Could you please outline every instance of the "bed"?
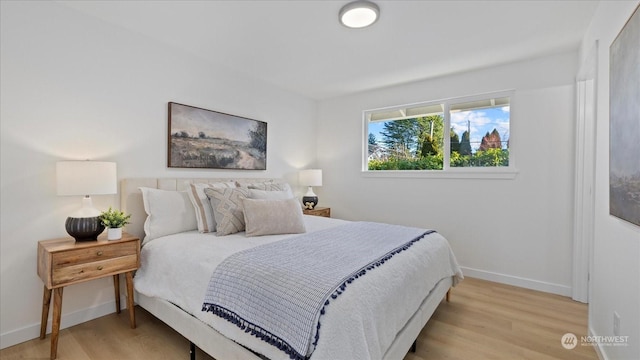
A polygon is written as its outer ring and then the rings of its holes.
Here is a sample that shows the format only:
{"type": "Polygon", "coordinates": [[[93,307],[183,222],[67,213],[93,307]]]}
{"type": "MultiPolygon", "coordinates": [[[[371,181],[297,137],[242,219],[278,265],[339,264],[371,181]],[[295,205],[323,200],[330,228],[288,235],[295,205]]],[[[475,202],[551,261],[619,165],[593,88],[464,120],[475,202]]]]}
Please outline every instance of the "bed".
{"type": "MultiPolygon", "coordinates": [[[[205,352],[218,360],[235,359],[287,359],[293,356],[265,340],[246,332],[239,325],[203,310],[203,298],[212,273],[224,260],[255,246],[282,244],[298,236],[328,232],[360,224],[334,219],[303,215],[305,234],[284,234],[257,236],[246,236],[256,230],[248,222],[246,232],[237,232],[222,236],[193,229],[193,221],[182,231],[161,231],[149,239],[156,229],[145,225],[149,195],[145,196],[145,204],[141,189],[157,189],[171,195],[188,192],[200,184],[218,184],[239,185],[244,188],[256,184],[288,185],[280,179],[141,178],[121,181],[121,208],[132,216],[126,231],[143,239],[141,266],[134,280],[137,304],[171,327],[205,352]]],[[[316,329],[314,333],[316,340],[309,355],[311,360],[334,359],[402,359],[413,346],[419,333],[447,293],[463,276],[447,243],[438,233],[428,234],[429,241],[417,241],[405,251],[399,251],[379,269],[373,270],[352,283],[332,302],[323,318],[322,330],[316,329]],[[434,248],[440,261],[430,261],[437,265],[426,265],[427,261],[415,261],[428,246],[434,248]],[[379,298],[388,305],[381,311],[376,311],[375,302],[362,299],[379,298]],[[380,287],[380,283],[389,283],[388,288],[380,287]],[[414,267],[423,265],[428,267],[419,270],[414,267]],[[408,265],[407,261],[413,261],[418,265],[408,265]]],[[[180,207],[159,201],[156,203],[172,210],[180,207]]],[[[276,186],[272,189],[264,188],[259,190],[279,192],[283,188],[276,186]]],[[[196,205],[194,213],[199,213],[196,205]]],[[[163,221],[160,227],[169,222],[163,221]]]]}

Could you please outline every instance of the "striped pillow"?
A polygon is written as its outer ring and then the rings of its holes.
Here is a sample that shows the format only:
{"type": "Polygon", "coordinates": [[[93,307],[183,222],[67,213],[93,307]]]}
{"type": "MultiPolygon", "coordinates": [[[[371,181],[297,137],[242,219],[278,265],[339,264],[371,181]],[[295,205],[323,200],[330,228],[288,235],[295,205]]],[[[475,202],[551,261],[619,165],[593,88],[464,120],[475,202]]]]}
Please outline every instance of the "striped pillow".
{"type": "Polygon", "coordinates": [[[193,183],[189,184],[189,189],[188,194],[195,211],[198,229],[201,233],[216,232],[216,222],[211,204],[204,191],[207,188],[233,188],[237,185],[232,180],[227,182],[207,183],[193,183]]]}

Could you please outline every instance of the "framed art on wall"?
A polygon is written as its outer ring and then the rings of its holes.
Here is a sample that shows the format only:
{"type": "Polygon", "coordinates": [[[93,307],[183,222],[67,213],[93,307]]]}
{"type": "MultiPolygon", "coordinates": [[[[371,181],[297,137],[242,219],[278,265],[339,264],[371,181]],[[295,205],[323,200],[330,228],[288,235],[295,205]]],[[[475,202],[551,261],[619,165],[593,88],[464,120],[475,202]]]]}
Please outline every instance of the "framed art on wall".
{"type": "Polygon", "coordinates": [[[266,170],[267,142],[267,123],[260,121],[191,106],[169,102],[168,130],[168,167],[179,168],[236,169],[251,170],[266,170]]]}
{"type": "Polygon", "coordinates": [[[640,80],[640,6],[632,15],[610,47],[610,156],[609,167],[610,177],[609,181],[610,193],[610,214],[634,224],[640,226],[640,80]]]}

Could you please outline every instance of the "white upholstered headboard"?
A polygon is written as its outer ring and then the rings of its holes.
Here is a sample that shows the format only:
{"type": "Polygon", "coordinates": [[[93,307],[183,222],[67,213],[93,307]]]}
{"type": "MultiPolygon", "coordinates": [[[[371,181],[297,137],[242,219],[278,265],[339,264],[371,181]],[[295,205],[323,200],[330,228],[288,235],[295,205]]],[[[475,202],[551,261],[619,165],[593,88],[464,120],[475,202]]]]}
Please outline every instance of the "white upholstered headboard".
{"type": "Polygon", "coordinates": [[[141,191],[138,189],[141,187],[155,188],[164,190],[183,191],[188,189],[189,184],[194,183],[208,183],[224,181],[235,181],[241,184],[268,181],[272,181],[280,183],[285,182],[283,179],[271,178],[133,178],[121,180],[120,193],[120,202],[121,210],[131,214],[131,223],[125,227],[125,231],[144,240],[144,225],[147,215],[144,209],[141,191]]]}

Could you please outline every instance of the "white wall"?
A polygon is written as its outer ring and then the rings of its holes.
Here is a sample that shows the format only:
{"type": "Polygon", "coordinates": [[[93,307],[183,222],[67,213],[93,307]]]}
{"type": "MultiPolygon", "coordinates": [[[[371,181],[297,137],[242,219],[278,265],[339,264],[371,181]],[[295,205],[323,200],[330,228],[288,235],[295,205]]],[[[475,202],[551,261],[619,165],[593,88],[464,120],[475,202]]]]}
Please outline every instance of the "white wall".
{"type": "MultiPolygon", "coordinates": [[[[80,198],[55,196],[55,162],[64,159],[92,159],[118,162],[118,178],[164,176],[197,177],[276,177],[287,176],[315,160],[316,143],[311,139],[300,135],[314,132],[317,109],[314,101],[280,90],[136,34],[100,21],[55,2],[9,2],[1,1],[1,169],[0,252],[1,256],[0,329],[1,348],[38,336],[43,285],[36,273],[36,247],[39,240],[65,236],[64,223],[66,216],[80,206],[80,198]],[[268,125],[268,162],[266,171],[220,171],[168,169],[166,165],[167,141],[167,104],[169,100],[265,121],[268,125]]],[[[112,312],[114,307],[112,284],[108,278],[65,288],[62,323],[64,327],[112,312]]],[[[93,203],[99,208],[119,204],[116,196],[96,196],[93,203]]]]}
{"type": "MultiPolygon", "coordinates": [[[[629,343],[624,346],[602,346],[600,350],[604,359],[640,359],[640,228],[613,216],[609,215],[609,47],[639,3],[638,1],[626,1],[610,2],[602,1],[599,5],[581,46],[581,58],[584,62],[588,53],[598,39],[599,43],[597,76],[596,165],[595,192],[595,236],[593,250],[593,266],[591,273],[589,316],[589,327],[592,335],[613,336],[613,314],[615,310],[620,316],[620,336],[629,336],[629,343]]],[[[637,83],[640,79],[631,79],[637,83]]]]}
{"type": "Polygon", "coordinates": [[[434,228],[448,238],[459,261],[468,275],[566,295],[570,295],[572,242],[574,149],[574,77],[576,72],[577,52],[569,52],[518,63],[322,101],[319,106],[318,145],[318,160],[325,179],[318,193],[322,205],[331,206],[335,216],[353,220],[371,220],[434,228]],[[511,114],[511,147],[519,172],[514,180],[406,178],[379,178],[363,177],[361,173],[362,145],[362,110],[422,101],[477,94],[515,88],[511,114]]]}
{"type": "MultiPolygon", "coordinates": [[[[64,159],[91,159],[117,161],[119,178],[155,176],[285,176],[312,163],[316,156],[324,173],[324,186],[315,190],[336,217],[382,221],[436,228],[448,238],[467,274],[568,295],[571,282],[571,248],[573,211],[574,77],[577,68],[575,52],[322,101],[317,109],[315,102],[280,90],[139,35],[86,16],[55,2],[1,2],[0,180],[0,348],[38,336],[42,285],[36,273],[36,241],[65,235],[63,223],[68,213],[79,207],[79,199],[55,196],[55,162],[64,159]],[[361,176],[362,110],[433,99],[461,96],[512,88],[516,90],[512,114],[512,149],[520,172],[514,180],[367,178],[361,176]],[[267,121],[269,125],[268,171],[244,172],[166,169],[166,105],[169,100],[267,121]],[[318,131],[318,144],[302,135],[318,131]]],[[[630,336],[630,346],[602,348],[603,354],[610,359],[640,358],[640,229],[608,215],[608,47],[638,2],[601,2],[582,47],[586,48],[600,38],[598,93],[596,216],[589,327],[594,335],[612,335],[612,311],[622,315],[621,334],[630,336]]],[[[69,287],[64,293],[63,328],[113,311],[112,286],[109,278],[69,287]]],[[[117,196],[101,196],[93,198],[98,208],[118,203],[117,196]]]]}

